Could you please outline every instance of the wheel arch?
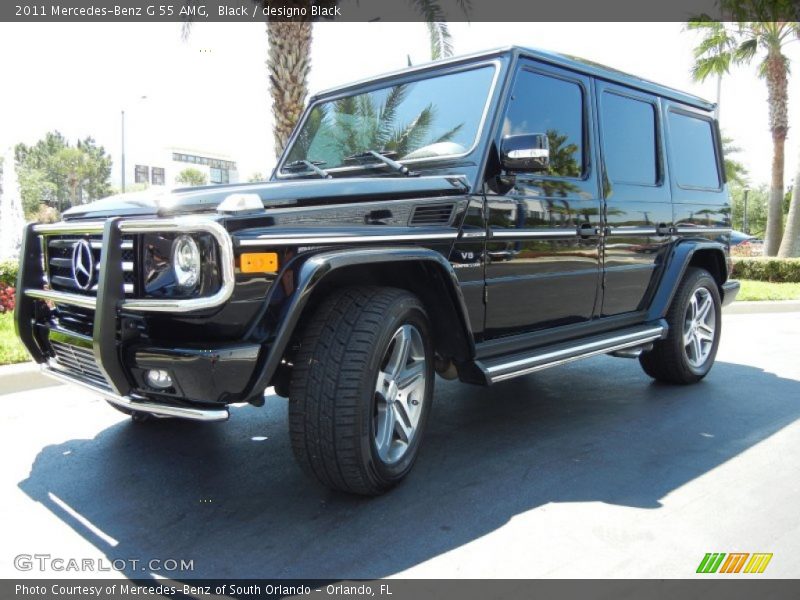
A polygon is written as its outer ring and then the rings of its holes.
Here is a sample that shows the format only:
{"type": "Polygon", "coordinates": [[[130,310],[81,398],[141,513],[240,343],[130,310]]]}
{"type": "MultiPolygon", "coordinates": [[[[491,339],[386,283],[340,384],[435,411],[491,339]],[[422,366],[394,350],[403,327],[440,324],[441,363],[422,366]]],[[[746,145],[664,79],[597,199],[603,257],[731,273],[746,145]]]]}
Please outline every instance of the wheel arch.
{"type": "MultiPolygon", "coordinates": [[[[294,283],[292,292],[281,300],[279,324],[275,333],[268,356],[252,389],[263,389],[271,383],[281,362],[291,350],[292,343],[304,316],[309,315],[331,290],[350,285],[377,285],[404,289],[418,296],[428,312],[433,332],[435,350],[445,356],[457,361],[466,361],[474,356],[474,342],[468,314],[455,273],[449,262],[440,252],[420,247],[372,247],[321,252],[307,258],[291,270],[294,283]]],[[[280,285],[280,280],[273,285],[280,285]]]]}
{"type": "Polygon", "coordinates": [[[718,241],[687,239],[680,241],[674,245],[664,264],[661,277],[653,294],[648,313],[648,319],[657,319],[665,316],[674,296],[676,290],[686,271],[690,267],[698,267],[707,270],[715,280],[721,297],[724,297],[725,291],[723,285],[728,279],[727,247],[718,241]]]}

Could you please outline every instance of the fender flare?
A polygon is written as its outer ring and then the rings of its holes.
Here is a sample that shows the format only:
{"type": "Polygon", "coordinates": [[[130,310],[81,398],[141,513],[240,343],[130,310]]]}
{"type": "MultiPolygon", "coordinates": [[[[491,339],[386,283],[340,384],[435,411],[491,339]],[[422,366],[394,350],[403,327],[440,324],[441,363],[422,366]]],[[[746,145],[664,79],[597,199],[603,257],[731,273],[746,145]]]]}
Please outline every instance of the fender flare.
{"type": "MultiPolygon", "coordinates": [[[[683,239],[674,244],[666,257],[658,283],[652,295],[647,314],[648,321],[662,318],[666,315],[678,285],[696,252],[702,250],[709,250],[719,253],[723,265],[726,265],[726,246],[720,242],[704,239],[683,239]]],[[[722,273],[722,279],[719,283],[722,294],[722,285],[727,279],[727,266],[722,273]]]]}
{"type": "Polygon", "coordinates": [[[475,351],[471,326],[466,306],[455,271],[447,259],[439,252],[424,247],[366,247],[324,251],[310,256],[298,264],[290,264],[273,283],[264,307],[280,305],[278,325],[263,362],[258,369],[250,387],[251,393],[257,393],[269,385],[286,351],[298,324],[300,317],[316,289],[332,274],[344,268],[369,265],[413,262],[426,264],[439,270],[447,287],[471,356],[475,351]],[[280,299],[275,298],[282,282],[287,276],[294,278],[293,293],[280,299]]]}

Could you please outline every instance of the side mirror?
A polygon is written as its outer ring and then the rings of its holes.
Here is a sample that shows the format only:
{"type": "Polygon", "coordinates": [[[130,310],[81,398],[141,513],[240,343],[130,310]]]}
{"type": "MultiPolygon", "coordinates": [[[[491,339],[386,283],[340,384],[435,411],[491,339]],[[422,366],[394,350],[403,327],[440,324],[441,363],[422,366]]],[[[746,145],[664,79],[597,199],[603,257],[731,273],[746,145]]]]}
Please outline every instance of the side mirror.
{"type": "Polygon", "coordinates": [[[503,169],[507,171],[525,171],[529,172],[546,171],[549,167],[549,140],[546,134],[535,134],[508,135],[503,138],[501,144],[501,164],[503,169]]]}

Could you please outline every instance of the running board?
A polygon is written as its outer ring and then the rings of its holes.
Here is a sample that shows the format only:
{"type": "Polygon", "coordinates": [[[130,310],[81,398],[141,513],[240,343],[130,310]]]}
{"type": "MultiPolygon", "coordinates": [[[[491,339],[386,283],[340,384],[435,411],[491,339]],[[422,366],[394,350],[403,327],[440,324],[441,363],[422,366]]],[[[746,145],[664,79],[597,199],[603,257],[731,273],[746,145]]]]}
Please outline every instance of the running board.
{"type": "Polygon", "coordinates": [[[482,371],[488,383],[494,383],[582,359],[644,345],[664,337],[667,332],[667,323],[663,319],[653,323],[623,329],[574,341],[556,344],[516,354],[475,362],[476,366],[482,371]]]}

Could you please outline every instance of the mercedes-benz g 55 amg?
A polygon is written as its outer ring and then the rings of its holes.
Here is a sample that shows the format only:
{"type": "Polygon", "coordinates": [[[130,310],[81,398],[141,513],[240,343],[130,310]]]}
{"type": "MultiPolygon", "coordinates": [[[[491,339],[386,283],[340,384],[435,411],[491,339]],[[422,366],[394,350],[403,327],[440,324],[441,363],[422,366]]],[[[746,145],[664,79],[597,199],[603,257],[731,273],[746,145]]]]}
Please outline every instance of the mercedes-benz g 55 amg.
{"type": "Polygon", "coordinates": [[[313,97],[268,182],[183,189],[163,194],[113,197],[66,211],[63,223],[30,225],[25,235],[17,295],[16,321],[19,337],[47,374],[98,391],[115,407],[134,416],[179,417],[204,421],[225,420],[230,403],[262,404],[266,387],[287,398],[292,445],[299,463],[325,485],[353,493],[378,495],[407,475],[417,455],[432,402],[435,375],[484,386],[601,353],[638,359],[649,377],[683,385],[701,380],[712,367],[720,338],[722,305],[734,300],[739,284],[729,280],[730,207],[714,105],[693,96],[578,59],[514,47],[412,68],[322,93],[313,97]]]}

